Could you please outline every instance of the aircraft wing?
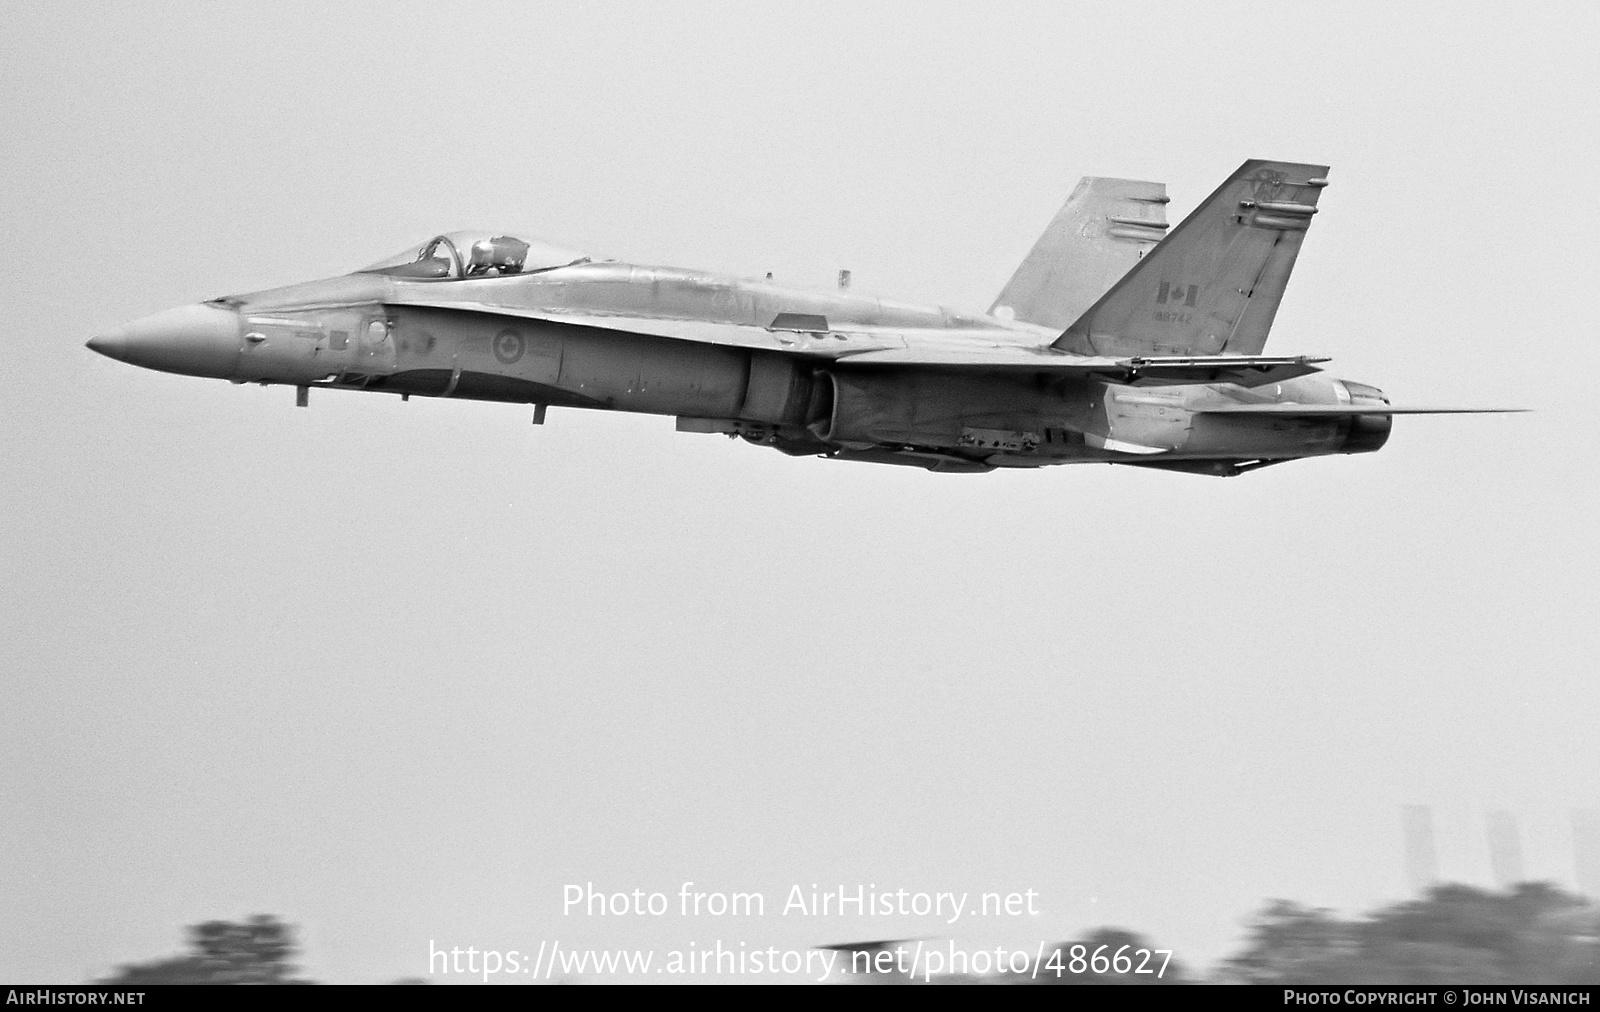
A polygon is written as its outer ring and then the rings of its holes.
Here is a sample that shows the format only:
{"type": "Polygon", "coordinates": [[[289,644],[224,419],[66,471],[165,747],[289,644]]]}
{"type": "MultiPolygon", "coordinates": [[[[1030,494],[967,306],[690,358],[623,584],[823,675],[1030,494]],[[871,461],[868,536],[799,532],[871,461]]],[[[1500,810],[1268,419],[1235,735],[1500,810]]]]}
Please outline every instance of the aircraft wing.
{"type": "Polygon", "coordinates": [[[691,319],[676,319],[625,314],[576,313],[474,301],[444,302],[429,300],[406,304],[512,316],[565,325],[625,332],[707,344],[772,351],[822,359],[860,361],[864,364],[1053,369],[1072,362],[1113,366],[1118,359],[1086,359],[1038,345],[1038,337],[1014,330],[992,329],[861,327],[831,328],[825,317],[780,313],[769,327],[691,319]]]}
{"type": "Polygon", "coordinates": [[[934,329],[855,327],[829,329],[825,318],[782,314],[768,327],[710,321],[635,316],[624,314],[582,314],[476,302],[431,302],[417,303],[437,308],[494,313],[567,325],[642,334],[700,343],[771,351],[859,366],[913,366],[972,370],[1025,371],[1072,375],[1099,375],[1124,381],[1154,383],[1231,382],[1250,387],[1316,372],[1325,358],[1302,356],[1081,356],[1036,343],[1033,336],[1015,330],[942,328],[934,329]]]}

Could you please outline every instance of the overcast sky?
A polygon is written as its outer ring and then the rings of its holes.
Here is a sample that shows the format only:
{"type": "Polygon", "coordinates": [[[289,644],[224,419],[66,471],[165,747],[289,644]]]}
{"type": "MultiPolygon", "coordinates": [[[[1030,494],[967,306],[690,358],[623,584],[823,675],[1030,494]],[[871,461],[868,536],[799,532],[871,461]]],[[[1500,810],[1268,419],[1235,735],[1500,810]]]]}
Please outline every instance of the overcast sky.
{"type": "Polygon", "coordinates": [[[1236,948],[1248,914],[1276,895],[1350,911],[1405,897],[1400,805],[1433,805],[1443,874],[1488,885],[1485,811],[1517,814],[1529,876],[1573,886],[1570,810],[1600,805],[1596,366],[1597,14],[1574,1],[1472,10],[1457,5],[1081,4],[366,6],[9,6],[0,47],[0,292],[9,362],[0,375],[0,980],[71,983],[177,950],[184,924],[268,912],[300,925],[308,975],[341,983],[428,975],[428,946],[806,946],[903,934],[1029,949],[1105,923],[1135,928],[1201,966],[1236,948]],[[1529,406],[1532,415],[1401,418],[1381,453],[1298,462],[1229,480],[1094,465],[972,476],[806,459],[674,429],[670,419],[553,409],[538,429],[524,407],[321,391],[300,411],[290,391],[151,373],[93,355],[82,343],[95,332],[176,304],[346,272],[442,230],[481,225],[541,236],[601,256],[825,284],[842,267],[868,292],[982,311],[1082,174],[1165,181],[1174,222],[1251,156],[1333,166],[1267,351],[1333,355],[1332,374],[1381,386],[1398,403],[1529,406]],[[791,885],[1037,894],[1038,915],[967,920],[780,916],[791,885]],[[683,884],[766,895],[765,918],[580,917],[562,912],[564,884],[675,894],[683,884]]]}

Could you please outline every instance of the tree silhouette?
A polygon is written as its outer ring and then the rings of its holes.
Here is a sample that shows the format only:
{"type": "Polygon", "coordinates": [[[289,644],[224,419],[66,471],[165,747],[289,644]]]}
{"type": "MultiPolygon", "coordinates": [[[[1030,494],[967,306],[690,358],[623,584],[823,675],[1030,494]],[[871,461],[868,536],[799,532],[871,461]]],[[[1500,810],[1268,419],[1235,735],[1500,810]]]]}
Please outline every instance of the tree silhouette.
{"type": "Polygon", "coordinates": [[[210,921],[188,927],[190,953],[149,963],[124,965],[113,975],[96,983],[120,985],[147,984],[303,984],[312,982],[295,978],[296,968],[290,961],[298,951],[292,927],[269,915],[256,915],[243,922],[210,921]]]}
{"type": "Polygon", "coordinates": [[[1251,983],[1292,984],[1405,983],[1502,984],[1600,984],[1600,910],[1546,883],[1524,883],[1509,892],[1498,893],[1460,884],[1438,885],[1422,898],[1389,906],[1357,920],[1340,920],[1328,911],[1274,899],[1255,917],[1246,950],[1224,963],[1221,977],[1251,983]]]}

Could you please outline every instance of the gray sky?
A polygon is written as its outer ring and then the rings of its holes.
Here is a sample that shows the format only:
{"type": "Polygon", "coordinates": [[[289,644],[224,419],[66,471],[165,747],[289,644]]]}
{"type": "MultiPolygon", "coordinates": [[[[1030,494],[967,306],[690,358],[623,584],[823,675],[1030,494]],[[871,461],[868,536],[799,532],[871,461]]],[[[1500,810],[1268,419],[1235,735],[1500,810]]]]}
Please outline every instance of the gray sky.
{"type": "Polygon", "coordinates": [[[0,376],[0,658],[0,979],[71,982],[176,950],[183,924],[268,911],[301,925],[309,974],[333,982],[426,975],[428,945],[790,946],[908,933],[1026,948],[1108,922],[1142,930],[1192,964],[1220,958],[1265,896],[1355,909],[1404,896],[1399,805],[1433,804],[1445,876],[1487,884],[1486,809],[1518,814],[1529,876],[1573,884],[1569,809],[1599,804],[1595,372],[1597,14],[1575,1],[1467,13],[1457,5],[1079,5],[364,7],[11,7],[0,49],[0,227],[13,253],[0,280],[10,361],[0,376]],[[1229,481],[1092,465],[975,477],[809,460],[673,429],[670,419],[554,410],[540,429],[524,408],[325,392],[297,412],[291,391],[145,373],[83,349],[94,331],[186,301],[346,272],[441,230],[478,225],[523,230],[603,256],[824,283],[845,266],[865,290],[981,311],[1084,173],[1165,180],[1178,220],[1247,157],[1329,162],[1330,180],[1268,350],[1336,356],[1332,373],[1381,386],[1398,402],[1529,406],[1534,415],[1403,419],[1380,454],[1298,462],[1229,481]],[[812,883],[932,891],[1038,891],[1039,916],[980,920],[779,916],[788,888],[812,883]],[[767,895],[764,919],[563,917],[562,885],[669,892],[685,882],[767,895]]]}

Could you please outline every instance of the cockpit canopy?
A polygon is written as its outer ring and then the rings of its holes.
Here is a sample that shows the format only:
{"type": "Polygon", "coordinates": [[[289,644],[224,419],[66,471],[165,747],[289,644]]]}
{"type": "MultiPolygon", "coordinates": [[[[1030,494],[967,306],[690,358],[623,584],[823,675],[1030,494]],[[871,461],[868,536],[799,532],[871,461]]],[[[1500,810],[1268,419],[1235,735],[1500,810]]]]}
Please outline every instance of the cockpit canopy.
{"type": "Polygon", "coordinates": [[[512,235],[478,230],[464,230],[436,236],[391,257],[362,269],[359,273],[379,273],[399,277],[423,279],[451,279],[528,274],[590,261],[591,257],[581,252],[534,240],[525,240],[512,235]]]}

